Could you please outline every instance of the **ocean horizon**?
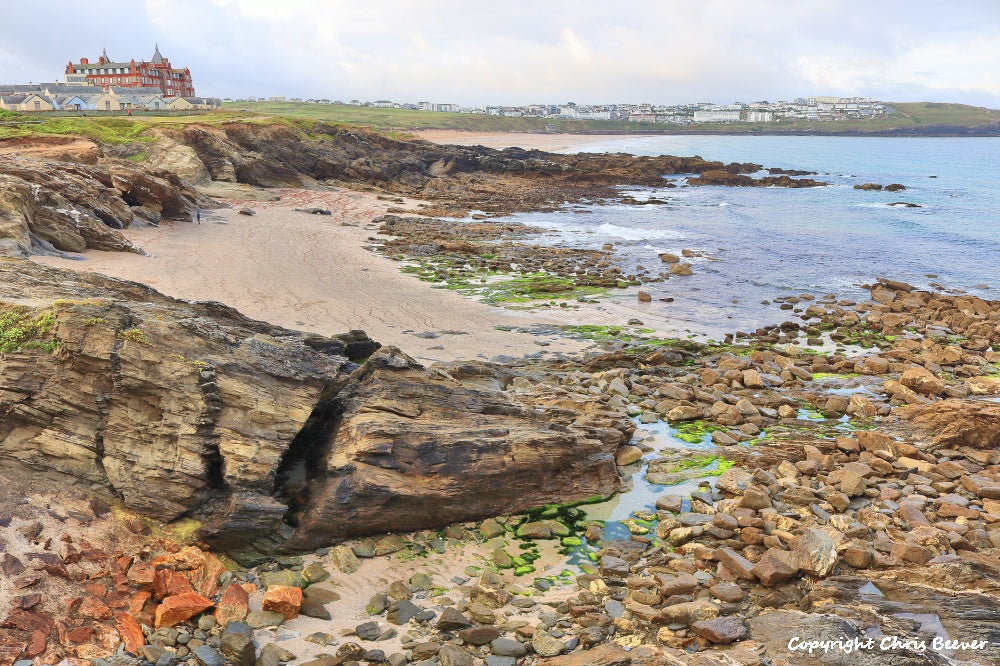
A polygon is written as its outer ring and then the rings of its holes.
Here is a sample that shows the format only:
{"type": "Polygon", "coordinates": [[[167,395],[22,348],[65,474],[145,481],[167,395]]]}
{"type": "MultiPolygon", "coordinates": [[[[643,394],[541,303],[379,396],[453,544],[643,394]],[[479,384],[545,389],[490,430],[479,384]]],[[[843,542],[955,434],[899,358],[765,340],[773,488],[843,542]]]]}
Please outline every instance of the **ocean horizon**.
{"type": "Polygon", "coordinates": [[[751,330],[777,321],[776,297],[806,293],[861,300],[868,293],[861,287],[881,277],[908,282],[918,287],[954,290],[994,299],[1000,272],[996,259],[1000,250],[1000,196],[992,177],[1000,171],[1000,138],[869,138],[829,136],[630,136],[579,146],[562,152],[621,152],[636,155],[697,155],[707,160],[754,162],[764,167],[813,171],[828,187],[796,188],[687,187],[683,175],[665,176],[663,188],[628,188],[632,198],[664,201],[648,205],[570,205],[557,212],[517,214],[516,220],[554,231],[544,242],[596,248],[613,242],[626,273],[638,266],[661,271],[659,254],[689,250],[704,256],[690,258],[694,275],[674,277],[642,287],[655,295],[651,308],[675,317],[694,333],[712,336],[736,330],[751,330]],[[907,189],[893,192],[855,190],[862,183],[902,184],[907,189]],[[657,298],[675,299],[666,304],[657,298]]]}

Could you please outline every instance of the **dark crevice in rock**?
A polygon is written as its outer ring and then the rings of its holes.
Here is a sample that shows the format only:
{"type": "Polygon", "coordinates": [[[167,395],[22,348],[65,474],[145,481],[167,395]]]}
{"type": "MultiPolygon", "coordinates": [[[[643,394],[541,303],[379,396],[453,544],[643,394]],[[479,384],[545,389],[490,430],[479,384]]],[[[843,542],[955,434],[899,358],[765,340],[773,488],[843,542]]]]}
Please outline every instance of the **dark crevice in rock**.
{"type": "Polygon", "coordinates": [[[337,398],[342,384],[326,387],[306,422],[289,446],[280,463],[275,478],[274,496],[291,508],[284,520],[294,526],[298,514],[308,506],[310,481],[316,477],[324,452],[325,447],[335,426],[343,411],[343,403],[337,398]]]}
{"type": "Polygon", "coordinates": [[[216,431],[216,418],[222,407],[222,401],[217,392],[216,380],[216,369],[212,367],[204,367],[199,370],[199,389],[203,397],[204,409],[198,420],[197,432],[204,444],[202,457],[206,465],[206,479],[210,489],[224,491],[228,488],[223,474],[223,461],[219,445],[219,436],[216,431]]]}
{"type": "Polygon", "coordinates": [[[108,490],[120,499],[124,496],[112,483],[104,463],[105,450],[104,433],[108,423],[111,405],[114,393],[121,390],[121,365],[120,350],[125,340],[120,336],[122,331],[132,326],[132,319],[128,318],[120,322],[115,335],[112,348],[109,354],[111,377],[111,384],[110,391],[96,397],[95,401],[98,405],[99,419],[94,437],[95,441],[95,468],[99,471],[108,490]]]}
{"type": "Polygon", "coordinates": [[[107,226],[114,229],[121,230],[125,228],[125,225],[118,219],[112,215],[100,209],[94,209],[94,214],[107,226]]]}

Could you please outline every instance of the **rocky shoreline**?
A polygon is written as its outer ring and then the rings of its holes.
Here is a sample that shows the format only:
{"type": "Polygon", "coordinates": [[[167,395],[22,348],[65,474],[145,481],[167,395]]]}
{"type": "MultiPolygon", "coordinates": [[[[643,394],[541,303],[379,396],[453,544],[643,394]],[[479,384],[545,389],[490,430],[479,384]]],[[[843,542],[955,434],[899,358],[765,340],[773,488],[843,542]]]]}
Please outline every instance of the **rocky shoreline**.
{"type": "MultiPolygon", "coordinates": [[[[580,358],[545,361],[530,358],[423,365],[357,331],[331,337],[302,333],[252,320],[221,304],[172,300],[145,285],[0,259],[0,457],[6,490],[0,501],[0,666],[60,663],[97,666],[418,664],[512,666],[598,664],[989,664],[1000,660],[1000,401],[1000,303],[879,279],[861,304],[813,294],[781,299],[792,320],[708,344],[651,337],[640,326],[577,328],[600,348],[580,358]],[[640,482],[656,496],[617,521],[596,517],[606,500],[626,502],[640,482]],[[848,640],[855,651],[815,643],[848,640]]],[[[721,165],[692,158],[581,157],[410,144],[336,128],[308,145],[289,128],[236,125],[168,130],[149,159],[183,177],[131,175],[96,186],[118,163],[10,162],[21,182],[50,171],[76,183],[81,195],[54,206],[18,182],[4,191],[4,220],[14,220],[15,256],[78,247],[55,232],[42,236],[41,211],[89,208],[97,222],[75,226],[84,247],[101,247],[107,210],[119,221],[188,214],[208,205],[187,181],[302,186],[336,182],[429,200],[419,213],[514,212],[570,200],[616,196],[614,185],[660,183],[664,173],[697,173],[707,181],[741,185],[759,165],[721,165]],[[154,188],[157,194],[131,202],[125,193],[154,188]]],[[[411,273],[502,303],[583,299],[664,276],[624,273],[614,265],[613,248],[593,252],[521,243],[538,230],[507,222],[467,222],[386,215],[376,249],[410,264],[411,273]]],[[[804,183],[779,173],[758,184],[804,183]]],[[[64,210],[55,227],[78,223],[64,210]]]]}
{"type": "MultiPolygon", "coordinates": [[[[249,569],[173,541],[151,541],[130,553],[81,552],[71,537],[47,556],[44,546],[59,540],[58,531],[35,531],[31,520],[10,520],[3,541],[34,543],[40,557],[4,555],[5,568],[19,589],[4,623],[14,641],[5,654],[28,650],[51,662],[69,656],[99,656],[92,636],[105,636],[103,659],[130,664],[123,653],[113,659],[113,624],[132,652],[152,661],[195,658],[207,664],[218,652],[232,663],[275,663],[308,656],[314,665],[359,663],[622,664],[690,663],[700,651],[739,663],[812,663],[785,645],[792,634],[818,641],[827,637],[903,636],[929,644],[935,634],[986,646],[950,653],[909,649],[857,652],[860,663],[989,663],[998,658],[996,608],[1000,506],[1000,420],[997,337],[1000,302],[918,291],[900,283],[877,283],[870,302],[847,307],[823,298],[798,313],[807,323],[850,342],[843,352],[825,354],[775,339],[792,331],[790,324],[759,332],[741,346],[621,347],[578,364],[507,369],[507,382],[566,389],[566,413],[577,421],[581,395],[592,395],[593,407],[646,423],[665,422],[712,441],[713,456],[736,463],[717,476],[707,476],[690,499],[665,492],[651,509],[637,510],[629,539],[602,537],[602,523],[584,520],[571,509],[466,522],[458,515],[439,514],[444,529],[407,534],[406,504],[435,522],[434,510],[419,502],[374,506],[371,516],[324,510],[296,521],[307,535],[344,517],[346,531],[365,523],[391,534],[322,548],[307,557],[243,554],[249,569]],[[366,559],[401,562],[403,577],[349,610],[335,598],[366,559]],[[103,608],[64,606],[47,593],[51,576],[97,591],[103,608]],[[448,553],[477,547],[476,564],[425,573],[419,560],[436,554],[455,567],[463,560],[448,553]],[[579,543],[594,563],[568,576],[548,574],[579,543]],[[331,628],[304,635],[296,629],[300,613],[331,628]],[[372,619],[345,627],[327,607],[356,618],[363,609],[372,619]],[[86,641],[51,640],[57,627],[86,641]],[[96,560],[107,568],[83,573],[96,560]]],[[[495,383],[497,371],[460,364],[435,369],[452,382],[467,377],[495,383]]],[[[616,458],[626,473],[649,443],[620,438],[616,458]]],[[[113,520],[101,502],[86,512],[65,513],[63,523],[113,520]]],[[[412,372],[404,358],[379,353],[385,372],[412,372]]],[[[379,467],[388,471],[413,457],[396,447],[379,467]]],[[[360,386],[346,403],[381,399],[360,386]]],[[[390,413],[414,404],[416,397],[404,392],[390,413]]],[[[310,548],[310,537],[292,537],[292,545],[310,548]]],[[[375,493],[386,500],[396,493],[387,485],[375,493]]],[[[375,387],[394,382],[373,371],[375,387]]],[[[147,522],[132,519],[130,529],[142,531],[147,522]]],[[[589,486],[581,494],[619,489],[589,486]]],[[[319,496],[337,497],[339,491],[323,488],[319,496]]]]}

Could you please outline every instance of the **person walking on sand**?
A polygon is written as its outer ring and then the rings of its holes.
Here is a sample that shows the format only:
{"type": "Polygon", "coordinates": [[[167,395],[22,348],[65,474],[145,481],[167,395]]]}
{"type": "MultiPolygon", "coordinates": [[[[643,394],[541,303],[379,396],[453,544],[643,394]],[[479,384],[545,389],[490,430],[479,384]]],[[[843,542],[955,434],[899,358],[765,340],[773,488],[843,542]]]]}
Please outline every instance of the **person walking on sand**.
{"type": "Polygon", "coordinates": [[[201,221],[201,219],[200,208],[196,213],[196,219],[198,224],[200,225],[201,221]]]}

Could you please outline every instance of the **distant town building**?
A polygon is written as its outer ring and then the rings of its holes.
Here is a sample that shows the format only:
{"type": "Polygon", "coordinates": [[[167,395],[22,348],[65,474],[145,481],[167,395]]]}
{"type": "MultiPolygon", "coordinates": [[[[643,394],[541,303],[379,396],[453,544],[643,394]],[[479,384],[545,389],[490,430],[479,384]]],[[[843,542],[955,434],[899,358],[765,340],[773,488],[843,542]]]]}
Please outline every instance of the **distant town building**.
{"type": "Polygon", "coordinates": [[[740,111],[734,110],[707,110],[703,111],[695,111],[693,118],[694,122],[736,122],[740,121],[740,111]]]}
{"type": "Polygon", "coordinates": [[[157,44],[150,61],[132,59],[127,62],[115,62],[109,58],[105,49],[97,62],[91,63],[88,58],[81,58],[78,63],[68,62],[65,72],[65,80],[67,84],[94,85],[106,90],[111,87],[140,88],[157,88],[163,97],[195,97],[195,92],[189,68],[173,68],[168,58],[162,57],[157,44]]]}

